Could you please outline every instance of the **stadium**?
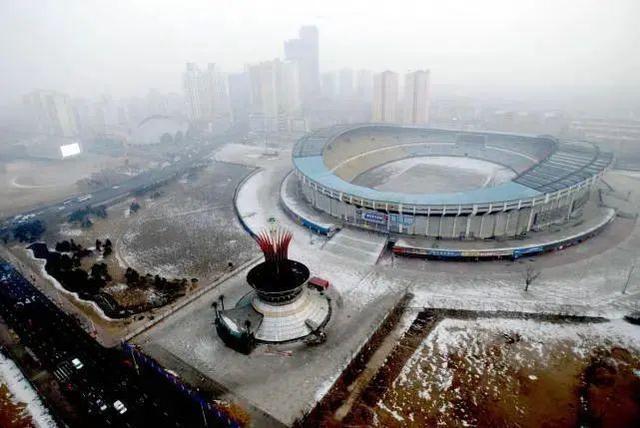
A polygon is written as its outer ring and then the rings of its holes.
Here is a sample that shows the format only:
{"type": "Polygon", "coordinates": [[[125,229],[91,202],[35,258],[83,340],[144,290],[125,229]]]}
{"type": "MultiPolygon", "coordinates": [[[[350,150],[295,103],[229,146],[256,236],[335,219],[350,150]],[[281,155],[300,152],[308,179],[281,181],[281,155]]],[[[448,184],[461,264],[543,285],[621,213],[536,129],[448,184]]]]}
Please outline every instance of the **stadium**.
{"type": "Polygon", "coordinates": [[[521,238],[531,231],[541,231],[581,216],[592,190],[612,161],[612,154],[601,150],[594,144],[583,142],[561,142],[552,137],[491,132],[473,132],[394,125],[365,124],[336,126],[309,134],[297,141],[292,154],[295,174],[304,198],[309,205],[331,216],[339,223],[400,236],[419,236],[437,239],[478,240],[497,238],[521,238]]]}

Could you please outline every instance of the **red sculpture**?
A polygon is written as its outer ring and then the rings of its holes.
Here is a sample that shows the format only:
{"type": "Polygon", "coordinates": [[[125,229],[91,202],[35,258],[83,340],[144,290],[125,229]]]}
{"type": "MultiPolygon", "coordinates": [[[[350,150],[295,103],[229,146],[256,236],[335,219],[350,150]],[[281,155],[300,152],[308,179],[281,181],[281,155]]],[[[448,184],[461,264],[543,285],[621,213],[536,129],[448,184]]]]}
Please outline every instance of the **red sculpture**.
{"type": "Polygon", "coordinates": [[[255,238],[263,253],[266,260],[264,261],[278,264],[281,262],[288,260],[288,251],[289,245],[293,237],[292,233],[290,231],[282,229],[276,229],[275,231],[271,232],[264,230],[259,233],[255,238]]]}

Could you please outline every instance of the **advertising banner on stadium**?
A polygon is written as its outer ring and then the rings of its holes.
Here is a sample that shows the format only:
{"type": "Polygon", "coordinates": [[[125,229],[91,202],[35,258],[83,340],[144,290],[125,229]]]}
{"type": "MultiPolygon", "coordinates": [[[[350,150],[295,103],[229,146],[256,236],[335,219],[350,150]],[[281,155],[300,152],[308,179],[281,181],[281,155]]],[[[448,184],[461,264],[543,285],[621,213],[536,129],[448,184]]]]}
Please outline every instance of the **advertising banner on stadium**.
{"type": "Polygon", "coordinates": [[[374,223],[387,225],[385,224],[389,223],[393,225],[411,226],[414,222],[414,217],[411,215],[407,215],[394,213],[388,214],[376,211],[359,210],[358,214],[363,220],[374,223]]]}
{"type": "Polygon", "coordinates": [[[383,213],[375,211],[362,211],[362,212],[361,216],[363,220],[379,224],[387,224],[388,221],[387,216],[385,213],[383,213]]]}
{"type": "Polygon", "coordinates": [[[462,250],[460,254],[464,257],[494,257],[511,256],[513,250],[509,249],[502,250],[462,250]]]}
{"type": "Polygon", "coordinates": [[[460,257],[462,256],[462,252],[458,250],[450,250],[428,249],[427,251],[427,255],[437,257],[442,257],[449,258],[460,257]]]}
{"type": "Polygon", "coordinates": [[[412,215],[396,214],[393,213],[388,215],[391,222],[396,224],[400,224],[404,226],[409,226],[413,225],[414,221],[414,217],[412,215]]]}

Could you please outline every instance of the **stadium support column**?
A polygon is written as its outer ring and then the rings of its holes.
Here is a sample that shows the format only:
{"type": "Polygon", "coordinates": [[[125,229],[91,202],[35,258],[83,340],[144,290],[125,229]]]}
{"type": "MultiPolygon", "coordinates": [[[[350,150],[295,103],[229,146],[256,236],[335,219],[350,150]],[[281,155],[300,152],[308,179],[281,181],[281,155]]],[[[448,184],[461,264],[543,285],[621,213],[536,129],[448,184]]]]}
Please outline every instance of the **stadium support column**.
{"type": "Polygon", "coordinates": [[[469,234],[471,221],[474,216],[475,218],[475,216],[477,212],[477,204],[474,204],[472,209],[472,213],[468,216],[467,217],[465,232],[465,238],[467,238],[468,240],[469,234]]]}
{"type": "Polygon", "coordinates": [[[568,206],[566,220],[567,222],[570,218],[573,210],[573,205],[575,198],[575,194],[576,192],[573,185],[569,189],[570,195],[568,203],[568,206]]]}
{"type": "Polygon", "coordinates": [[[462,214],[461,213],[462,208],[460,204],[458,206],[458,210],[456,216],[454,217],[452,233],[452,238],[455,238],[460,235],[456,235],[456,230],[458,217],[462,214]]]}
{"type": "Polygon", "coordinates": [[[530,231],[531,230],[534,216],[534,209],[536,200],[533,197],[531,204],[530,212],[528,221],[527,225],[527,229],[526,232],[530,231]]]}
{"type": "Polygon", "coordinates": [[[441,234],[442,225],[446,212],[446,206],[443,206],[441,216],[439,222],[438,228],[438,232],[437,236],[440,237],[441,237],[442,233],[441,234]]]}
{"type": "Polygon", "coordinates": [[[495,219],[493,223],[493,231],[492,236],[497,236],[496,231],[499,221],[501,217],[500,217],[506,210],[506,201],[503,205],[503,207],[499,214],[495,217],[495,219]]]}
{"type": "Polygon", "coordinates": [[[427,207],[427,213],[426,224],[425,235],[428,236],[429,234],[429,226],[431,214],[431,206],[427,207]]]}
{"type": "Polygon", "coordinates": [[[480,226],[479,231],[479,237],[484,240],[483,229],[485,218],[486,216],[491,214],[492,210],[492,202],[491,204],[490,202],[488,211],[483,214],[481,218],[480,226]]]}
{"type": "Polygon", "coordinates": [[[417,206],[413,205],[413,216],[411,232],[413,234],[418,234],[417,228],[416,215],[416,207],[417,206]]]}
{"type": "Polygon", "coordinates": [[[505,235],[509,235],[509,233],[508,228],[509,230],[510,221],[513,211],[508,211],[507,214],[505,225],[505,235]]]}

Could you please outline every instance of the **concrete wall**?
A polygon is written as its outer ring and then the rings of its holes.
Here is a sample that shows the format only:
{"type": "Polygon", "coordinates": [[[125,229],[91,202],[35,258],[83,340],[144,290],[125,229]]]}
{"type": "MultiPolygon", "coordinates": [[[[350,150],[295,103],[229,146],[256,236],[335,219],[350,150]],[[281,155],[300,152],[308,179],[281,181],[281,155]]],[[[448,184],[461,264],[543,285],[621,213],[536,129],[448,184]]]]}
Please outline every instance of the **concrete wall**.
{"type": "Polygon", "coordinates": [[[496,237],[513,237],[527,232],[531,230],[541,230],[553,224],[560,224],[566,222],[571,214],[570,210],[574,201],[583,200],[591,190],[587,187],[569,193],[559,198],[552,198],[548,201],[529,207],[504,211],[497,208],[492,213],[473,215],[456,215],[457,211],[452,207],[447,207],[447,215],[436,214],[430,215],[415,215],[411,224],[400,225],[396,223],[380,221],[369,221],[363,218],[363,211],[379,213],[384,217],[385,212],[362,208],[330,197],[308,185],[301,186],[303,195],[311,205],[339,219],[344,223],[372,230],[384,232],[398,233],[447,239],[458,239],[462,237],[466,239],[484,239],[496,237]]]}

